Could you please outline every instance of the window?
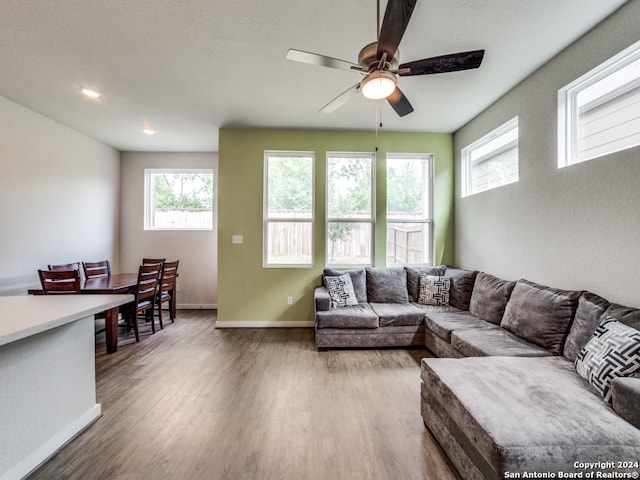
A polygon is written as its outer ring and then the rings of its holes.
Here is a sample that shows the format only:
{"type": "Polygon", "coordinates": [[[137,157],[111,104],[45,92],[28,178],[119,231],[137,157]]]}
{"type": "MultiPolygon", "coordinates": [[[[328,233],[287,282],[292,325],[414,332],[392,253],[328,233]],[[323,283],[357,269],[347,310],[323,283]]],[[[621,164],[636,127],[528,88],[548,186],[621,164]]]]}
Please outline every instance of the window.
{"type": "Polygon", "coordinates": [[[307,152],[280,152],[266,151],[265,155],[264,222],[264,246],[263,263],[265,267],[308,267],[313,265],[314,174],[314,154],[307,152]]]}
{"type": "Polygon", "coordinates": [[[328,153],[327,161],[327,264],[333,266],[352,266],[373,265],[374,205],[374,170],[375,156],[371,154],[345,153],[328,153]]]}
{"type": "Polygon", "coordinates": [[[387,265],[432,265],[432,156],[428,155],[408,154],[388,154],[387,160],[387,265]]]}
{"type": "Polygon", "coordinates": [[[213,170],[207,169],[145,169],[145,212],[144,219],[145,230],[213,230],[213,170]]]}
{"type": "Polygon", "coordinates": [[[518,116],[509,121],[470,145],[462,149],[462,196],[464,197],[518,181],[518,116]]]}
{"type": "Polygon", "coordinates": [[[558,93],[558,150],[558,166],[563,167],[640,145],[640,41],[584,75],[562,89],[558,93]]]}

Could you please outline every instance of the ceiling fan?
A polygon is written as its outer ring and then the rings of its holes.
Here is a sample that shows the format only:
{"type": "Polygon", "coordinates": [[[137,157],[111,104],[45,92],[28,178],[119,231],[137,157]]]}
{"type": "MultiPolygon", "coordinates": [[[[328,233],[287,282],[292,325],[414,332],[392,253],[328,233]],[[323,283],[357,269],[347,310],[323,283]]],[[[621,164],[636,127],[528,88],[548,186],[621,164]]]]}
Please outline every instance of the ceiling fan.
{"type": "Polygon", "coordinates": [[[415,110],[397,85],[397,76],[411,76],[442,73],[479,68],[484,55],[484,50],[476,50],[445,55],[399,64],[398,46],[404,34],[414,9],[417,0],[388,0],[382,25],[380,28],[380,0],[377,0],[377,24],[378,40],[365,46],[359,53],[358,64],[343,60],[314,53],[293,49],[288,50],[286,59],[309,64],[358,72],[366,76],[362,80],[345,91],[322,108],[321,112],[330,113],[336,110],[359,92],[369,99],[386,99],[401,118],[415,110]]]}

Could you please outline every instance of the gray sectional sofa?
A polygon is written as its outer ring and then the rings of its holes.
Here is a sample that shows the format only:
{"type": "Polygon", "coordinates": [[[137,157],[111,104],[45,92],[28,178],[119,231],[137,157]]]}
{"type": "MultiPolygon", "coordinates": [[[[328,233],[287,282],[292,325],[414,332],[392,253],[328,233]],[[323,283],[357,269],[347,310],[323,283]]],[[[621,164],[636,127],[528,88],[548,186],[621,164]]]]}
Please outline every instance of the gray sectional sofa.
{"type": "Polygon", "coordinates": [[[464,479],[538,478],[637,478],[633,472],[640,472],[640,310],[610,303],[594,293],[551,288],[525,280],[505,281],[489,274],[440,266],[426,269],[365,269],[343,272],[324,270],[323,285],[334,285],[338,279],[324,279],[348,274],[358,303],[337,307],[334,289],[316,288],[316,344],[319,349],[342,347],[425,346],[438,357],[421,360],[421,411],[424,422],[464,479]],[[434,283],[433,276],[448,296],[447,305],[423,305],[421,281],[434,283]]]}

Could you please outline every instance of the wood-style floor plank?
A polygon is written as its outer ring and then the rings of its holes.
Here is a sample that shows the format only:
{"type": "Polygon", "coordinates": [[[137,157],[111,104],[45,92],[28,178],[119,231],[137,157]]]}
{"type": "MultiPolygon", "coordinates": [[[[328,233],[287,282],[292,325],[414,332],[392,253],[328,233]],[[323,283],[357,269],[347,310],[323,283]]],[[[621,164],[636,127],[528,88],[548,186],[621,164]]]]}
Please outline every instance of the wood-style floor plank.
{"type": "Polygon", "coordinates": [[[139,480],[258,479],[262,480],[407,479],[455,480],[459,478],[441,450],[422,424],[419,408],[419,360],[429,352],[419,349],[348,350],[316,352],[312,329],[215,329],[215,311],[179,311],[175,324],[169,324],[155,335],[143,334],[139,345],[130,338],[122,339],[117,353],[108,356],[99,335],[96,348],[97,396],[104,412],[102,417],[28,478],[35,480],[67,479],[72,480],[110,479],[139,480]]]}

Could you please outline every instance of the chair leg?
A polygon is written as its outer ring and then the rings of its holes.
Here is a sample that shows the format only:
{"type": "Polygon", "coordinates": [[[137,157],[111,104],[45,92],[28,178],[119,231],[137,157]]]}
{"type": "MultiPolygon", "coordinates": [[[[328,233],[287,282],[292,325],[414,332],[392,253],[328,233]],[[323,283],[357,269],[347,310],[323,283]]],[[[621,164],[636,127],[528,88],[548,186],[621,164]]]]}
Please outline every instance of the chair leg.
{"type": "Polygon", "coordinates": [[[138,342],[140,341],[139,332],[138,317],[137,312],[134,311],[134,313],[132,317],[133,325],[135,333],[136,342],[138,342]]]}
{"type": "Polygon", "coordinates": [[[158,315],[160,328],[162,331],[163,327],[162,308],[162,304],[160,301],[158,304],[158,315]]]}
{"type": "Polygon", "coordinates": [[[155,333],[155,321],[153,315],[153,306],[152,308],[145,311],[145,318],[147,322],[149,321],[151,322],[152,332],[154,335],[155,333]]]}

